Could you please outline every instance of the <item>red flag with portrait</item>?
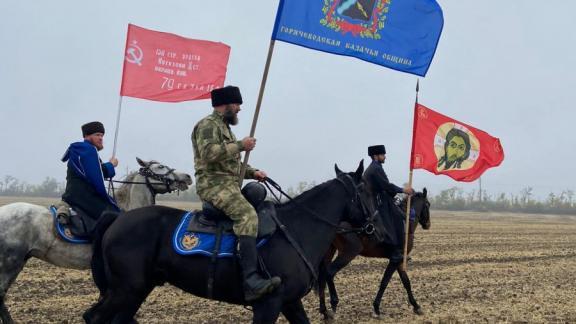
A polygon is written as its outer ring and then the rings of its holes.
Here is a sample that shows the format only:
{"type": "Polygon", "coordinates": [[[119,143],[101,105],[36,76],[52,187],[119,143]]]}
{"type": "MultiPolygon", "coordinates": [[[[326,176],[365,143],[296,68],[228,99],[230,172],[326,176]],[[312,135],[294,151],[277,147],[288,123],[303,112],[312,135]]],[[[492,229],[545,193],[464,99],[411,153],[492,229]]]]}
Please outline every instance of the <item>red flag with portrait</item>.
{"type": "Polygon", "coordinates": [[[478,178],[489,168],[499,166],[504,158],[504,153],[499,139],[494,137],[483,131],[441,114],[420,104],[415,104],[413,137],[410,169],[424,169],[436,174],[444,174],[458,181],[471,182],[478,178]]]}
{"type": "Polygon", "coordinates": [[[177,35],[150,30],[130,24],[128,30],[121,89],[121,96],[127,96],[165,102],[176,102],[210,98],[210,91],[223,86],[225,79],[230,51],[230,47],[223,43],[185,38],[177,35]]]}

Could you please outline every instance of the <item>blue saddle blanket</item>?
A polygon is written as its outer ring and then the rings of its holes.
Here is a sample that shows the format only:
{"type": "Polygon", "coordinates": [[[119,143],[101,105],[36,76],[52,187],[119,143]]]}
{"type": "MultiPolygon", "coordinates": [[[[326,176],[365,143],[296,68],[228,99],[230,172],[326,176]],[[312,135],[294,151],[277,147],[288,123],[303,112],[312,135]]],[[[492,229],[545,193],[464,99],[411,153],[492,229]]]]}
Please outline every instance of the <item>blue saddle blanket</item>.
{"type": "MultiPolygon", "coordinates": [[[[200,212],[196,211],[192,211],[184,214],[173,235],[173,247],[176,252],[181,255],[197,255],[212,256],[215,248],[216,240],[216,234],[195,232],[187,231],[189,222],[200,212]]],[[[218,258],[231,257],[235,256],[235,248],[237,243],[237,239],[235,235],[226,233],[222,233],[221,242],[217,256],[218,258]]],[[[265,238],[258,241],[257,248],[265,244],[267,240],[265,238]]]]}
{"type": "Polygon", "coordinates": [[[89,244],[92,242],[88,239],[83,237],[78,237],[72,234],[69,228],[65,225],[60,223],[56,213],[58,209],[54,206],[50,206],[49,209],[53,217],[55,229],[59,236],[65,241],[70,243],[81,244],[89,244]]]}

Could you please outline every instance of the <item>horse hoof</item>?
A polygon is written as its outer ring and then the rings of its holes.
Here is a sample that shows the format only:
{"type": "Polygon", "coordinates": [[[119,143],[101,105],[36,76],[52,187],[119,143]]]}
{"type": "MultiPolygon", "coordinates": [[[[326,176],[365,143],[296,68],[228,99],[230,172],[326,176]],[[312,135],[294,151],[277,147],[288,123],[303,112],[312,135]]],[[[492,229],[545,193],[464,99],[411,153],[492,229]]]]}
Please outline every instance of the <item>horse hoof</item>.
{"type": "Polygon", "coordinates": [[[423,315],[426,313],[421,309],[423,308],[414,308],[414,313],[418,315],[423,315]]]}
{"type": "Polygon", "coordinates": [[[372,311],[371,316],[372,318],[377,319],[381,319],[381,315],[379,313],[373,312],[372,311]]]}
{"type": "Polygon", "coordinates": [[[333,311],[327,310],[324,314],[324,318],[325,322],[332,322],[335,318],[335,313],[333,311]]]}
{"type": "Polygon", "coordinates": [[[331,302],[331,308],[333,312],[336,312],[337,308],[337,307],[339,303],[338,301],[334,302],[331,302]]]}

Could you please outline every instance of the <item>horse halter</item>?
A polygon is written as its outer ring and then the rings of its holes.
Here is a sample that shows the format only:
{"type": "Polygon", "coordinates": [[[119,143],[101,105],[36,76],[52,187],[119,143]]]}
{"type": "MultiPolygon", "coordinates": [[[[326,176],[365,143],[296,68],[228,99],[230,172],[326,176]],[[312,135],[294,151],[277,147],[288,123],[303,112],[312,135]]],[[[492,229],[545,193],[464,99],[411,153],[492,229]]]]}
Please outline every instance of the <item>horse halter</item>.
{"type": "Polygon", "coordinates": [[[170,186],[176,181],[167,177],[174,173],[175,169],[167,167],[168,172],[164,174],[157,174],[153,172],[150,168],[151,165],[156,164],[161,164],[155,161],[151,161],[147,166],[139,169],[138,173],[145,178],[145,183],[152,194],[155,194],[155,189],[154,191],[153,185],[150,181],[151,178],[158,181],[165,185],[167,192],[171,192],[170,186]]]}
{"type": "Polygon", "coordinates": [[[346,181],[339,177],[336,178],[336,180],[343,184],[346,191],[353,196],[351,201],[353,205],[360,205],[361,212],[364,217],[365,221],[361,228],[341,229],[338,233],[347,233],[351,232],[360,233],[364,233],[368,235],[376,234],[376,228],[374,224],[374,219],[377,213],[370,213],[369,209],[366,205],[360,194],[360,190],[364,185],[363,183],[355,184],[352,178],[349,174],[344,174],[344,179],[349,180],[353,189],[351,191],[346,183],[346,181]]]}

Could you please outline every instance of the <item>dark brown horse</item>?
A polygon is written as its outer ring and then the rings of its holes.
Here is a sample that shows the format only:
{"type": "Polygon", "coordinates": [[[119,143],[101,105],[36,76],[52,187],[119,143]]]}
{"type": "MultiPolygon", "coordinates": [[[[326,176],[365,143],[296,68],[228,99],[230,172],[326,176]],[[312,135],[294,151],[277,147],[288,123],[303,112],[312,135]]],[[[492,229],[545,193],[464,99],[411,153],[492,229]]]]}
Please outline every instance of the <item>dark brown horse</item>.
{"type": "MultiPolygon", "coordinates": [[[[319,310],[326,320],[332,320],[339,301],[334,283],[334,278],[337,272],[349,264],[358,255],[374,258],[385,258],[389,259],[394,249],[392,246],[382,243],[377,242],[372,238],[363,234],[348,233],[346,234],[338,234],[326,256],[321,270],[318,284],[319,304],[319,310]],[[327,283],[330,294],[330,302],[332,311],[327,310],[325,303],[325,289],[327,283]],[[336,259],[332,260],[337,250],[338,254],[336,259]]],[[[416,301],[413,295],[409,278],[400,262],[389,262],[382,277],[378,292],[374,300],[373,305],[374,314],[378,317],[380,316],[380,305],[383,294],[394,272],[397,271],[407,292],[410,304],[413,306],[414,312],[420,315],[424,313],[416,301]]],[[[427,198],[427,191],[425,187],[422,192],[417,193],[412,196],[412,207],[415,212],[415,220],[411,218],[409,231],[408,250],[409,254],[413,247],[414,234],[418,223],[425,229],[429,229],[431,225],[429,208],[430,204],[427,198]]],[[[406,198],[401,202],[400,207],[404,212],[406,209],[406,198]]]]}

